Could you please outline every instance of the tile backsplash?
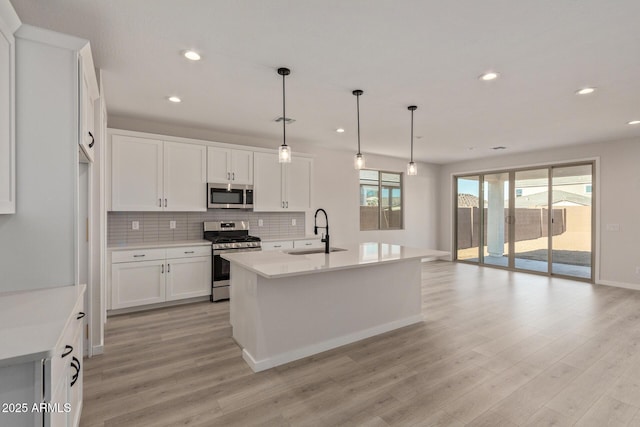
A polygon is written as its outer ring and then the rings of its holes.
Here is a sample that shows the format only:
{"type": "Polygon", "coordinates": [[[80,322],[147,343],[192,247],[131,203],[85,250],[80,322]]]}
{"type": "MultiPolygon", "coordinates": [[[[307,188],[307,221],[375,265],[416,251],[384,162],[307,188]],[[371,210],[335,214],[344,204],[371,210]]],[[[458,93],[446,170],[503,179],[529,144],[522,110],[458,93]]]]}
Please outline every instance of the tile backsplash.
{"type": "Polygon", "coordinates": [[[203,234],[203,221],[226,221],[239,220],[250,221],[250,234],[266,239],[273,238],[301,237],[305,235],[305,212],[257,212],[241,210],[224,210],[213,209],[206,212],[108,212],[108,245],[116,245],[130,243],[147,243],[180,240],[190,240],[201,239],[203,234]],[[132,221],[139,221],[139,230],[132,230],[132,221]],[[176,221],[176,229],[170,229],[170,221],[176,221]],[[263,226],[259,227],[258,222],[261,218],[263,226]],[[292,220],[296,221],[296,226],[292,225],[292,220]]]}

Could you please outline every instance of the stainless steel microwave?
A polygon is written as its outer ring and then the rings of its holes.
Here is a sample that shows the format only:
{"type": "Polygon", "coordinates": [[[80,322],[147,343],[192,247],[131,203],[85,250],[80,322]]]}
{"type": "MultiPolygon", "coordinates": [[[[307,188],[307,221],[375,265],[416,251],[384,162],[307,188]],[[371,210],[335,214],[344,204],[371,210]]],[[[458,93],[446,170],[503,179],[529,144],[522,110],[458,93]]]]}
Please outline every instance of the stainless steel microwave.
{"type": "Polygon", "coordinates": [[[207,188],[207,208],[221,208],[228,209],[232,208],[241,209],[249,209],[253,208],[253,186],[249,185],[243,185],[215,183],[208,183],[207,188]]]}

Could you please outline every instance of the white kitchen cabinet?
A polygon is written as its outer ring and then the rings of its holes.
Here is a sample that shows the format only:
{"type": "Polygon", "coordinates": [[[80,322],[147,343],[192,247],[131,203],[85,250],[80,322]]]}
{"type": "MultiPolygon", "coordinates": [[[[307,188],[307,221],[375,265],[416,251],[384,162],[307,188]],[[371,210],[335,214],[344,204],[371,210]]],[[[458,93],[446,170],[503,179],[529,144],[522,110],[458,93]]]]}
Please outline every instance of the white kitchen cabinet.
{"type": "Polygon", "coordinates": [[[311,239],[297,240],[293,241],[293,243],[294,249],[313,248],[319,248],[324,247],[324,243],[321,241],[321,237],[316,239],[311,239]]]}
{"type": "Polygon", "coordinates": [[[3,326],[3,347],[0,351],[0,402],[24,405],[27,410],[19,412],[14,411],[0,413],[0,425],[16,427],[28,426],[75,427],[79,426],[83,395],[83,342],[84,294],[86,287],[82,285],[62,287],[0,295],[0,322],[3,326]],[[48,407],[49,411],[32,411],[34,405],[48,407]]]}
{"type": "Polygon", "coordinates": [[[311,208],[311,197],[313,169],[313,158],[293,156],[291,164],[279,164],[277,153],[268,153],[256,152],[254,156],[254,211],[304,211],[311,208]]]}
{"type": "Polygon", "coordinates": [[[211,255],[203,257],[175,258],[167,258],[166,293],[166,300],[169,301],[208,295],[211,293],[211,255]]]}
{"type": "Polygon", "coordinates": [[[253,185],[253,151],[241,150],[217,147],[207,147],[207,181],[211,183],[218,183],[231,182],[235,184],[240,184],[253,185]]]}
{"type": "Polygon", "coordinates": [[[112,264],[112,277],[111,281],[112,297],[112,308],[117,309],[149,304],[165,302],[165,260],[154,260],[152,261],[144,261],[112,264]]]}
{"type": "Polygon", "coordinates": [[[80,123],[81,129],[79,143],[84,155],[89,162],[93,162],[95,145],[95,138],[98,137],[98,130],[95,125],[95,110],[96,102],[99,97],[99,90],[91,52],[88,43],[79,53],[80,75],[80,92],[79,96],[80,110],[80,123]]]}
{"type": "Polygon", "coordinates": [[[291,240],[285,240],[281,241],[277,241],[261,242],[261,249],[264,251],[285,250],[294,248],[294,242],[291,240]]]}
{"type": "Polygon", "coordinates": [[[169,142],[153,139],[122,135],[112,135],[111,174],[112,210],[117,211],[206,211],[206,147],[199,145],[169,142]]]}
{"type": "Polygon", "coordinates": [[[9,26],[0,14],[0,214],[8,214],[15,213],[15,92],[15,39],[9,26]]]}
{"type": "Polygon", "coordinates": [[[111,258],[112,265],[111,288],[111,309],[120,309],[196,297],[205,296],[211,294],[211,245],[189,247],[156,248],[133,250],[113,251],[111,258]]]}
{"type": "Polygon", "coordinates": [[[164,142],[164,211],[206,211],[206,176],[207,170],[206,147],[199,145],[169,142],[164,142]]]}

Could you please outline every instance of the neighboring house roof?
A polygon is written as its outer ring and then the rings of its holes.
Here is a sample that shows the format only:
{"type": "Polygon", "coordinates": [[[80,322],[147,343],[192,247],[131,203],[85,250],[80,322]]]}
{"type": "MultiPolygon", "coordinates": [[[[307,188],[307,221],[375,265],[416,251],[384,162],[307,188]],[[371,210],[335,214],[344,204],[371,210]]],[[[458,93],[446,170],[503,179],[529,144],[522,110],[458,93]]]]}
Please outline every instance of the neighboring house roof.
{"type": "MultiPolygon", "coordinates": [[[[552,193],[553,200],[552,201],[552,205],[586,206],[590,206],[592,201],[590,197],[585,196],[560,190],[554,190],[552,193]]],[[[516,197],[515,204],[517,208],[527,208],[548,206],[548,191],[537,193],[525,196],[516,197]]]]}
{"type": "Polygon", "coordinates": [[[478,204],[479,199],[478,197],[470,194],[462,193],[463,194],[458,194],[458,207],[479,207],[479,202],[478,204]]]}

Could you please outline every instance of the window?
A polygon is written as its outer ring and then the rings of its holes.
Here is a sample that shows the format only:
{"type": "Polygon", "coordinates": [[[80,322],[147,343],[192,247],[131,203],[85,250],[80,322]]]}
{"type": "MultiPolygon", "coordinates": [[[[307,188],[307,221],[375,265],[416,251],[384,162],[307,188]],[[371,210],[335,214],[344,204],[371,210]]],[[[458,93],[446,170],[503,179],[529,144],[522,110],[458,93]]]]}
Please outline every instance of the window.
{"type": "Polygon", "coordinates": [[[592,193],[592,184],[587,184],[589,185],[585,185],[585,193],[592,193]]]}
{"type": "Polygon", "coordinates": [[[403,214],[402,209],[403,205],[402,194],[402,174],[391,172],[371,170],[360,170],[360,230],[371,230],[403,229],[403,214]]]}
{"type": "Polygon", "coordinates": [[[523,193],[523,190],[521,189],[515,189],[515,193],[516,197],[521,197],[523,193]]]}

